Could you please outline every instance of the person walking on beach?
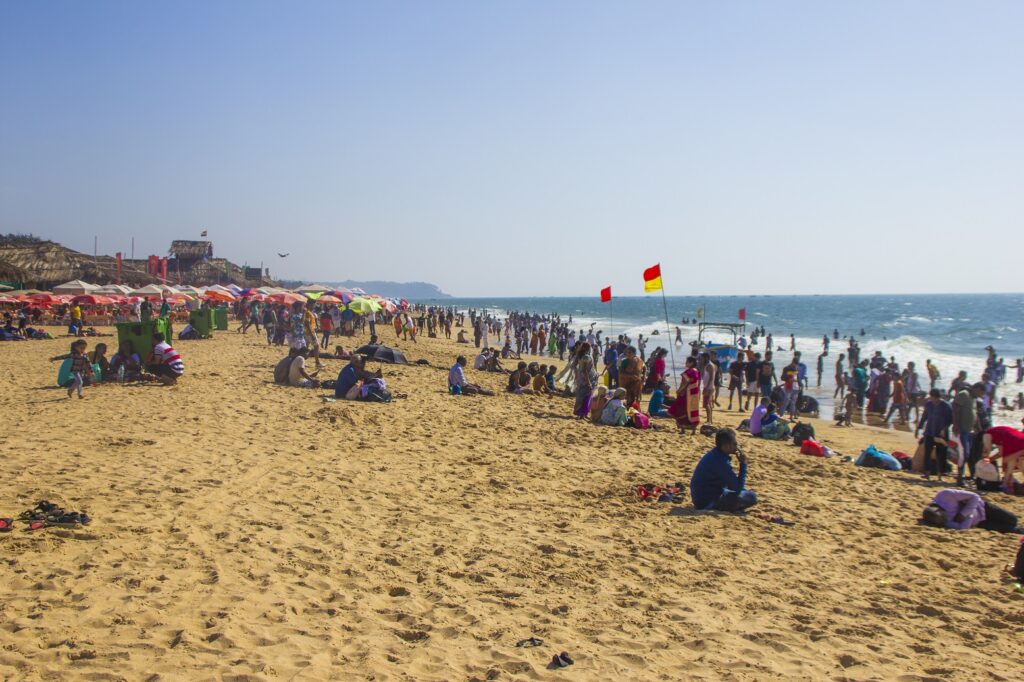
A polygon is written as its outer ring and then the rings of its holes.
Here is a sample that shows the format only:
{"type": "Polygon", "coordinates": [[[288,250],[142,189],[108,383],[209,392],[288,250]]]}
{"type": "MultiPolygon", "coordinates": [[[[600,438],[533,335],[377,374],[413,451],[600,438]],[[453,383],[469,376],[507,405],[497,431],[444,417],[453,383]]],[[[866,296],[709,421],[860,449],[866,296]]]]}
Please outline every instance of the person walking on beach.
{"type": "Polygon", "coordinates": [[[676,345],[683,345],[683,340],[681,336],[681,328],[676,326],[675,330],[676,334],[675,335],[675,341],[676,345]]]}
{"type": "Polygon", "coordinates": [[[926,369],[928,373],[930,381],[930,389],[934,389],[941,378],[941,375],[938,369],[932,362],[930,359],[926,359],[926,369]]]}
{"type": "Polygon", "coordinates": [[[67,396],[69,400],[76,391],[79,399],[84,399],[83,387],[87,378],[94,379],[93,369],[86,355],[87,341],[79,339],[73,342],[70,347],[70,374],[72,378],[67,388],[67,396]]]}
{"type": "Polygon", "coordinates": [[[816,387],[820,388],[822,379],[824,358],[828,353],[823,353],[818,355],[817,362],[817,372],[816,387]]]}
{"type": "Polygon", "coordinates": [[[960,442],[960,455],[958,462],[957,485],[962,487],[964,479],[964,468],[966,464],[972,479],[975,475],[977,457],[974,456],[973,448],[975,436],[975,429],[978,422],[976,407],[976,401],[984,394],[984,384],[977,383],[969,388],[964,386],[954,397],[952,405],[952,434],[960,442]]]}
{"type": "Polygon", "coordinates": [[[703,376],[703,401],[705,409],[708,424],[713,424],[713,411],[716,401],[716,386],[718,375],[718,366],[707,353],[702,356],[704,361],[703,376]]]}
{"type": "Polygon", "coordinates": [[[754,353],[747,362],[745,368],[746,392],[746,399],[743,406],[743,411],[749,411],[752,397],[756,407],[761,393],[759,380],[762,362],[760,353],[754,353]]]}
{"type": "Polygon", "coordinates": [[[737,403],[738,409],[742,409],[744,397],[743,396],[743,382],[745,374],[746,364],[744,360],[744,355],[741,351],[734,360],[730,363],[728,368],[729,372],[729,378],[728,395],[729,401],[727,410],[732,412],[733,406],[733,393],[735,392],[737,399],[737,403]]]}
{"type": "MultiPolygon", "coordinates": [[[[639,403],[642,397],[644,364],[639,358],[634,347],[628,346],[625,352],[626,358],[622,361],[619,373],[620,386],[626,390],[626,407],[639,403]]],[[[613,348],[613,343],[608,345],[613,348]]]]}
{"type": "Polygon", "coordinates": [[[921,430],[924,429],[924,458],[925,478],[930,480],[933,470],[941,481],[947,465],[949,430],[952,424],[953,414],[951,405],[941,397],[940,389],[932,388],[923,413],[915,429],[915,438],[917,438],[921,430]],[[935,455],[935,467],[932,466],[933,451],[935,455]]]}
{"type": "Polygon", "coordinates": [[[575,401],[574,406],[574,415],[581,419],[589,419],[591,397],[596,380],[590,348],[588,342],[581,342],[575,348],[575,354],[570,363],[573,372],[575,401]]]}
{"type": "Polygon", "coordinates": [[[778,381],[773,360],[773,353],[770,349],[765,352],[764,361],[760,363],[760,373],[758,379],[761,396],[771,397],[773,387],[778,381]]]}
{"type": "Polygon", "coordinates": [[[615,344],[608,343],[604,353],[603,358],[604,370],[607,374],[608,378],[608,386],[610,390],[619,387],[619,354],[615,344]]]}

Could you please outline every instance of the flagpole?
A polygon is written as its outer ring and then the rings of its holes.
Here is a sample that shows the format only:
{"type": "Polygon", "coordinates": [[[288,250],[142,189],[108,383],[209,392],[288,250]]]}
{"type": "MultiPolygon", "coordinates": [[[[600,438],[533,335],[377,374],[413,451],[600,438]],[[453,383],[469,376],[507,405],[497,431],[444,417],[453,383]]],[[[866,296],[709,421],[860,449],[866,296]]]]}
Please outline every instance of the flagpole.
{"type": "MultiPolygon", "coordinates": [[[[667,309],[667,302],[664,287],[664,282],[662,278],[661,285],[661,290],[663,301],[663,306],[666,324],[666,328],[668,335],[670,355],[673,370],[675,369],[674,350],[674,340],[672,336],[667,309]]],[[[678,379],[674,377],[674,388],[678,388],[678,379]]]]}

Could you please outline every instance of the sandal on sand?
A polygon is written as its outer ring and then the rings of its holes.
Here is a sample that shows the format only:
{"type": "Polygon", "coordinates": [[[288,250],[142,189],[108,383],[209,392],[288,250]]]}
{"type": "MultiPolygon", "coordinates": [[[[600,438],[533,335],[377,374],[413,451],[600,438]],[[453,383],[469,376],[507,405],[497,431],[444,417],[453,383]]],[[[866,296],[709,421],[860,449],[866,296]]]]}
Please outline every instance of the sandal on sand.
{"type": "Polygon", "coordinates": [[[574,661],[567,652],[562,652],[552,657],[551,667],[562,668],[573,665],[574,661]]]}
{"type": "Polygon", "coordinates": [[[534,637],[530,637],[530,638],[518,641],[516,644],[516,647],[521,648],[529,648],[543,645],[543,640],[539,638],[534,637]]]}
{"type": "Polygon", "coordinates": [[[9,518],[0,518],[0,532],[10,532],[13,528],[13,519],[9,518]]]}

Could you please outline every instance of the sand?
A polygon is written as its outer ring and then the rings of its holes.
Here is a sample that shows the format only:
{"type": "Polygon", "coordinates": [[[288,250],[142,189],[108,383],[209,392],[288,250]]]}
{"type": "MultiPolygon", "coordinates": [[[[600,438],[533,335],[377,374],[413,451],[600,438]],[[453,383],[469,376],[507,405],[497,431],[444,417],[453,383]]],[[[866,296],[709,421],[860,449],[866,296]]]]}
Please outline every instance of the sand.
{"type": "MultiPolygon", "coordinates": [[[[0,479],[0,516],[13,516],[42,497],[91,512],[95,522],[85,529],[0,534],[0,679],[528,680],[533,679],[867,679],[934,680],[1021,679],[1024,595],[1012,593],[1003,569],[1017,549],[1018,537],[979,530],[959,532],[918,527],[916,516],[938,487],[915,477],[802,456],[790,445],[743,439],[751,460],[749,484],[762,498],[761,510],[797,521],[788,528],[756,518],[694,513],[685,507],[639,502],[632,491],[636,483],[686,481],[711,439],[674,432],[600,428],[571,420],[569,400],[501,394],[492,398],[452,397],[445,392],[445,372],[459,348],[447,341],[398,344],[412,359],[427,358],[432,366],[385,366],[389,386],[410,396],[387,405],[323,401],[325,393],[270,384],[272,364],[283,354],[252,334],[220,333],[214,340],[178,342],[188,373],[178,387],[108,386],[89,390],[85,400],[68,400],[52,385],[58,367],[47,358],[67,351],[67,340],[0,344],[3,475],[0,479]],[[570,651],[577,664],[561,672],[546,669],[553,653],[570,651]],[[514,643],[532,635],[546,640],[541,647],[520,650],[514,643]]],[[[908,435],[865,428],[837,429],[818,423],[819,436],[841,452],[855,455],[866,444],[907,448],[908,435]]],[[[1024,500],[995,493],[990,499],[1024,515],[1024,500]]],[[[501,389],[505,378],[469,371],[470,380],[501,389]]],[[[738,414],[719,413],[723,423],[738,422],[738,414]]],[[[324,361],[332,377],[344,363],[324,361]]]]}

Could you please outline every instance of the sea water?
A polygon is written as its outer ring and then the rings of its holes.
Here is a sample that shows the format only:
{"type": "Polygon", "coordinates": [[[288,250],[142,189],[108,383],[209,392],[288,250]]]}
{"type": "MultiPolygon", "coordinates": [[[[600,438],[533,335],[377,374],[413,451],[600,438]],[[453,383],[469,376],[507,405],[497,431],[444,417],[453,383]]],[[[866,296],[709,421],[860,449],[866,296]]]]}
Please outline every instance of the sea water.
{"type": "MultiPolygon", "coordinates": [[[[986,346],[993,346],[1008,367],[1006,381],[998,394],[1012,401],[1024,385],[1016,383],[1015,362],[1024,356],[1024,294],[851,295],[666,297],[653,293],[649,296],[616,298],[610,303],[602,303],[596,298],[547,297],[533,298],[451,298],[417,302],[467,309],[484,309],[502,317],[513,311],[560,315],[564,321],[571,315],[573,330],[600,330],[603,336],[626,334],[635,340],[639,333],[648,338],[648,355],[656,346],[673,347],[675,359],[673,369],[677,373],[699,331],[696,324],[682,324],[682,319],[693,320],[703,307],[703,321],[740,323],[739,310],[746,309],[747,340],[755,326],[762,326],[773,335],[776,368],[780,369],[791,360],[790,333],[808,369],[810,392],[823,405],[822,417],[830,417],[836,358],[846,350],[851,334],[857,340],[864,360],[880,350],[885,358],[894,357],[901,366],[913,360],[923,385],[927,386],[926,360],[930,359],[943,375],[939,386],[945,389],[960,370],[966,371],[971,381],[980,380],[987,355],[986,346]],[[830,351],[823,360],[822,387],[817,388],[816,359],[823,351],[822,335],[829,335],[830,351]],[[676,326],[681,329],[684,345],[674,344],[676,326]],[[840,340],[831,338],[837,328],[840,340]]],[[[732,335],[727,331],[709,330],[703,340],[732,343],[732,335]]],[[[754,350],[765,351],[764,339],[754,350]]]]}

